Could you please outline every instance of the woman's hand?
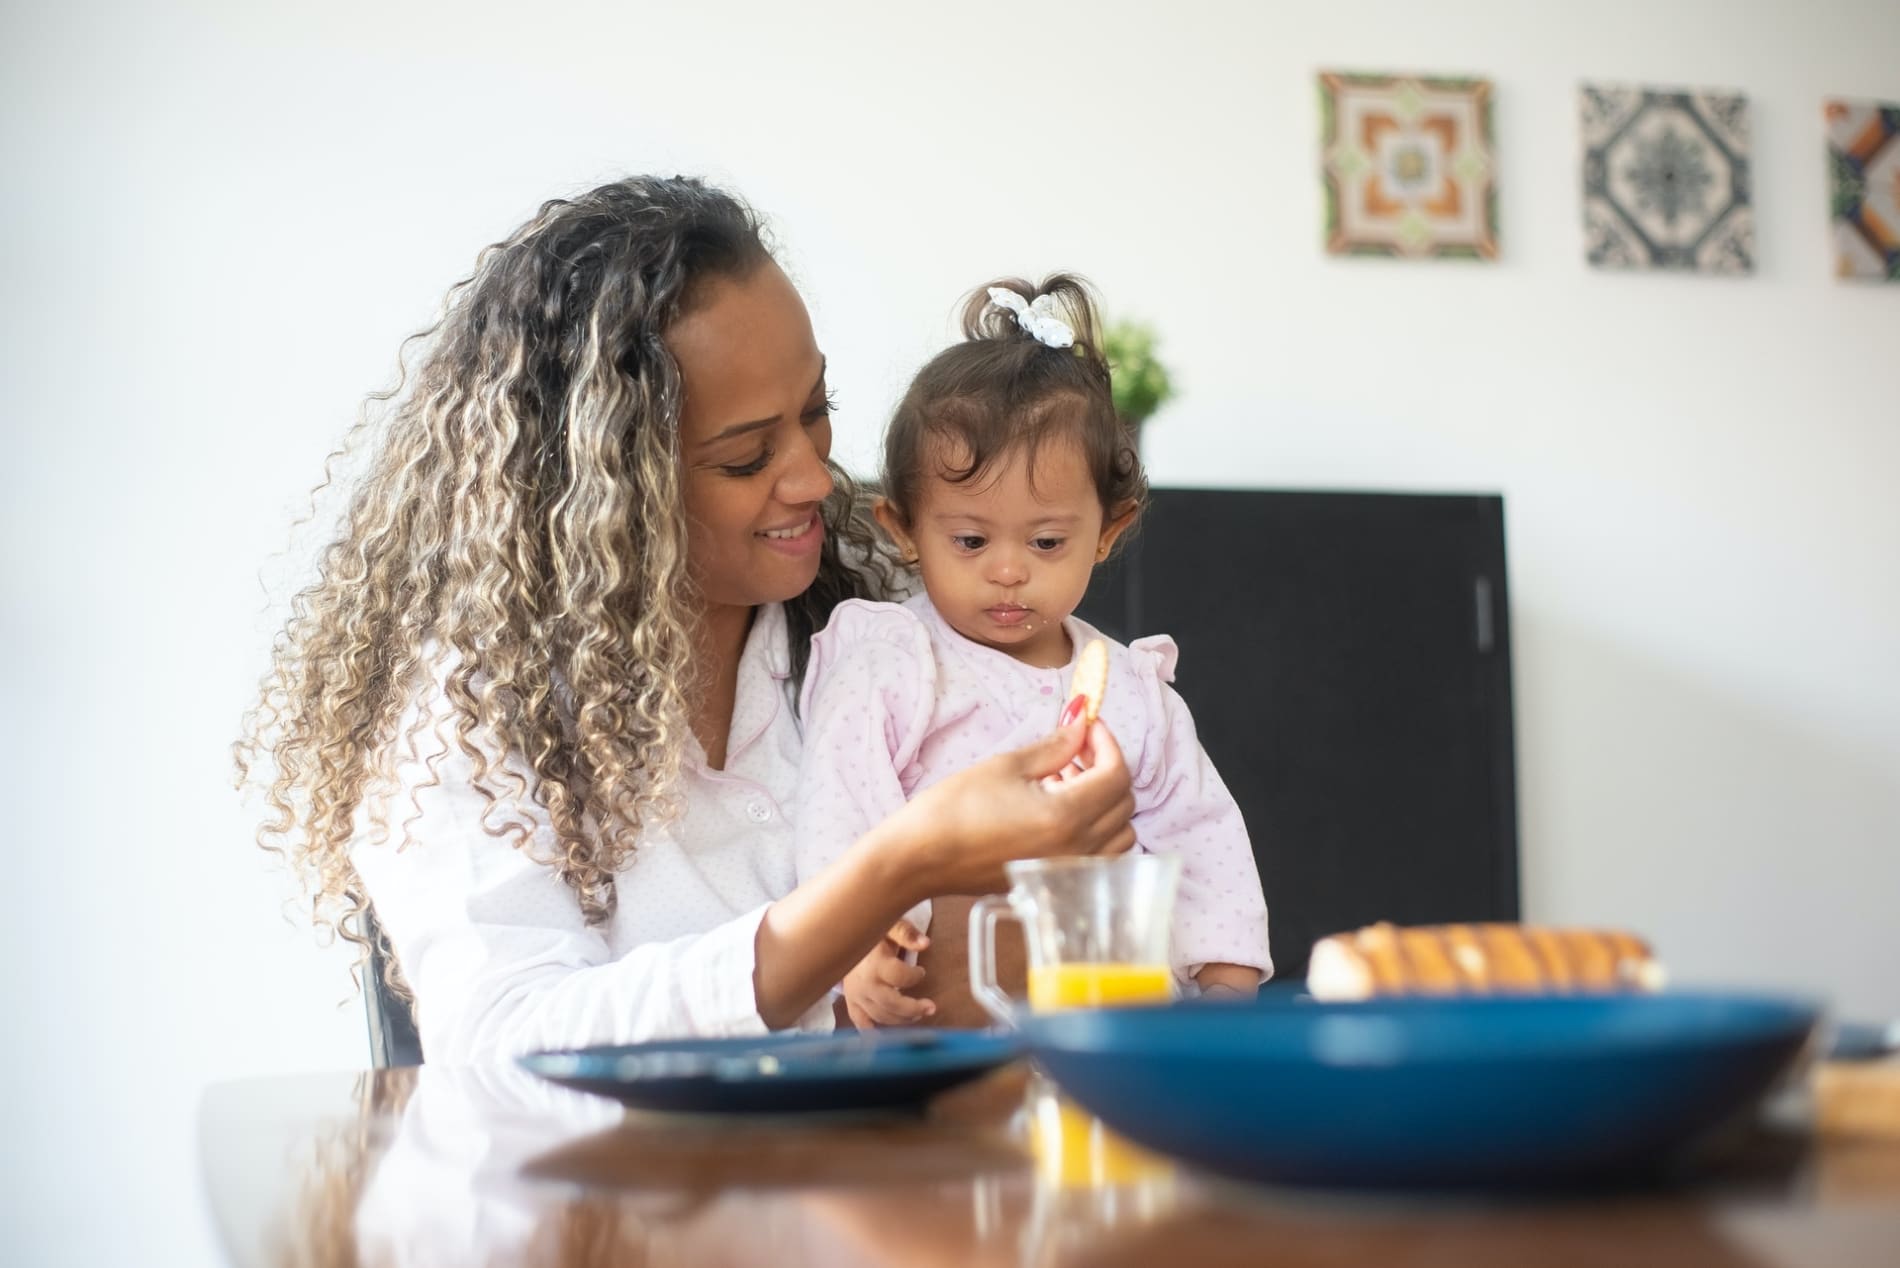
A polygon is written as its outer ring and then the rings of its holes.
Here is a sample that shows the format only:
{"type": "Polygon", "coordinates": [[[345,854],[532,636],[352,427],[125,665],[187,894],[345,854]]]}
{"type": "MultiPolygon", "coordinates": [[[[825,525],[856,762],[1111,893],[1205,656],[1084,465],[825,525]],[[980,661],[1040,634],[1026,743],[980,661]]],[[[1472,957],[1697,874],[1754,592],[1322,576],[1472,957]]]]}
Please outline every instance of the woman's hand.
{"type": "Polygon", "coordinates": [[[792,1025],[871,951],[899,917],[921,900],[939,895],[995,892],[1004,886],[1003,864],[1020,858],[1122,853],[1133,846],[1133,794],[1123,757],[1111,735],[1098,721],[1086,729],[1076,723],[1034,745],[987,760],[931,787],[861,838],[841,858],[767,908],[755,938],[753,984],[760,1018],[772,1029],[792,1025]]]}
{"type": "Polygon", "coordinates": [[[1136,843],[1130,820],[1135,804],[1123,756],[1108,729],[1099,722],[1066,726],[1034,745],[986,760],[920,793],[884,825],[905,842],[914,864],[903,870],[918,899],[944,894],[996,892],[1004,887],[1003,864],[1021,858],[1122,853],[1136,843]]]}

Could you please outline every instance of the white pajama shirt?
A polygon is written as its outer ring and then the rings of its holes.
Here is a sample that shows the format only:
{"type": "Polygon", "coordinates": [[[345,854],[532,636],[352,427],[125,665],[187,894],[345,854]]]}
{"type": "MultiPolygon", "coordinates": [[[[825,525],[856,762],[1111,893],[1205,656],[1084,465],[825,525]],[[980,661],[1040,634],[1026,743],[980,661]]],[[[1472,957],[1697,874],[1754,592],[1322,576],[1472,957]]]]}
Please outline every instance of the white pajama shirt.
{"type": "MultiPolygon", "coordinates": [[[[741,658],[725,770],[711,770],[690,736],[682,766],[679,819],[646,829],[617,880],[617,909],[605,927],[587,926],[575,894],[544,861],[557,840],[545,811],[523,797],[493,811],[473,783],[472,765],[456,743],[440,665],[435,687],[416,701],[399,734],[425,709],[431,723],[398,762],[386,841],[362,834],[350,856],[414,993],[423,1052],[430,1062],[474,1063],[539,1049],[689,1036],[742,1036],[766,1033],[753,993],[754,943],[766,907],[795,887],[794,840],[791,822],[802,744],[793,712],[785,616],[778,605],[758,608],[741,658]],[[528,850],[492,829],[513,820],[530,827],[528,850]]],[[[830,1029],[833,1016],[826,998],[800,1019],[800,1029],[830,1029]]],[[[533,784],[520,755],[507,754],[502,765],[533,784]]]]}

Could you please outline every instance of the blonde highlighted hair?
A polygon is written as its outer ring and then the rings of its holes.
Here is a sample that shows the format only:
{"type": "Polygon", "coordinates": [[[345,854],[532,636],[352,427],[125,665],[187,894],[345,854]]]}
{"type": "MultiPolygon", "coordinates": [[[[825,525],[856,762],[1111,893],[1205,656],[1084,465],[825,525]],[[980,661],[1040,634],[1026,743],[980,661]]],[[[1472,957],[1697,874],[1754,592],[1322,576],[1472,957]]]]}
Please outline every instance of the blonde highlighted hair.
{"type": "MultiPolygon", "coordinates": [[[[678,449],[682,377],[662,338],[712,278],[743,278],[771,258],[758,218],[735,196],[688,178],[632,178],[547,204],[524,227],[481,253],[473,274],[452,288],[412,375],[376,400],[390,402],[380,428],[361,423],[345,449],[367,451],[368,467],[310,584],[297,595],[235,752],[240,780],[259,783],[269,812],[258,843],[285,856],[308,892],[313,923],[363,946],[367,899],[348,857],[365,815],[380,835],[390,832],[390,755],[415,748],[431,711],[405,715],[442,666],[457,747],[471,758],[492,833],[527,842],[523,798],[537,806],[559,840],[552,862],[591,924],[605,923],[615,907],[614,875],[629,862],[642,826],[670,815],[690,704],[690,632],[698,603],[688,571],[678,449]],[[495,754],[512,753],[531,774],[524,780],[501,769],[495,754]]],[[[824,510],[828,533],[817,583],[786,605],[794,667],[802,676],[810,635],[844,597],[882,597],[891,577],[853,484],[834,468],[839,485],[824,510]]]]}

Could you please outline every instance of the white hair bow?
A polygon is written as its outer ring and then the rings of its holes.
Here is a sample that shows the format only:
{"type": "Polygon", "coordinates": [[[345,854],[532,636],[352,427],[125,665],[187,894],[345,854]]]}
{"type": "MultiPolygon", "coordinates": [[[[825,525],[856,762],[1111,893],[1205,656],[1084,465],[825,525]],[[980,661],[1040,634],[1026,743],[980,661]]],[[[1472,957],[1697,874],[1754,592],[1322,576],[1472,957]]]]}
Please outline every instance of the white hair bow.
{"type": "Polygon", "coordinates": [[[993,305],[1013,312],[1020,327],[1044,345],[1056,348],[1066,348],[1074,345],[1075,335],[1073,330],[1055,311],[1055,297],[1051,294],[1040,295],[1032,304],[1015,291],[1004,287],[989,287],[988,294],[993,305]]]}

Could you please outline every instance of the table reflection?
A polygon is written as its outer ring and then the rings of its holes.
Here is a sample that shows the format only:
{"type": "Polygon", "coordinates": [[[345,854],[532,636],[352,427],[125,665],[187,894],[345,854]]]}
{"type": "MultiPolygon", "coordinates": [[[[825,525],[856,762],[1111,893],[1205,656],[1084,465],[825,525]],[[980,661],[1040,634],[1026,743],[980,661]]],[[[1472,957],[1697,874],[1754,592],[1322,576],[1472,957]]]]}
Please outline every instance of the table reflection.
{"type": "Polygon", "coordinates": [[[1378,1262],[1482,1264],[1662,1262],[1740,1268],[1771,1264],[1881,1262],[1900,1237],[1900,1153],[1888,1145],[1827,1153],[1820,1168],[1756,1174],[1738,1202],[1676,1192],[1515,1203],[1311,1193],[1221,1184],[1130,1144],[1019,1066],[950,1093],[917,1117],[689,1118],[626,1112],[612,1102],[554,1087],[513,1069],[422,1068],[346,1078],[222,1085],[208,1092],[201,1123],[209,1194],[233,1260],[246,1267],[704,1264],[1026,1266],[1151,1262],[1324,1264],[1378,1262]]]}
{"type": "MultiPolygon", "coordinates": [[[[1014,1069],[953,1093],[919,1116],[705,1119],[628,1112],[610,1101],[560,1089],[513,1069],[428,1068],[359,1075],[348,1090],[349,1112],[325,1116],[293,1144],[282,1208],[259,1239],[239,1234],[246,1211],[220,1212],[235,1259],[292,1268],[344,1265],[540,1264],[564,1265],[689,1263],[1043,1265],[1069,1263],[1098,1237],[1154,1222],[1176,1209],[1178,1188],[1175,1164],[1122,1141],[1040,1079],[1014,1069]]],[[[207,1101],[204,1126],[207,1167],[232,1134],[254,1127],[258,1114],[225,1091],[207,1101]]]]}

